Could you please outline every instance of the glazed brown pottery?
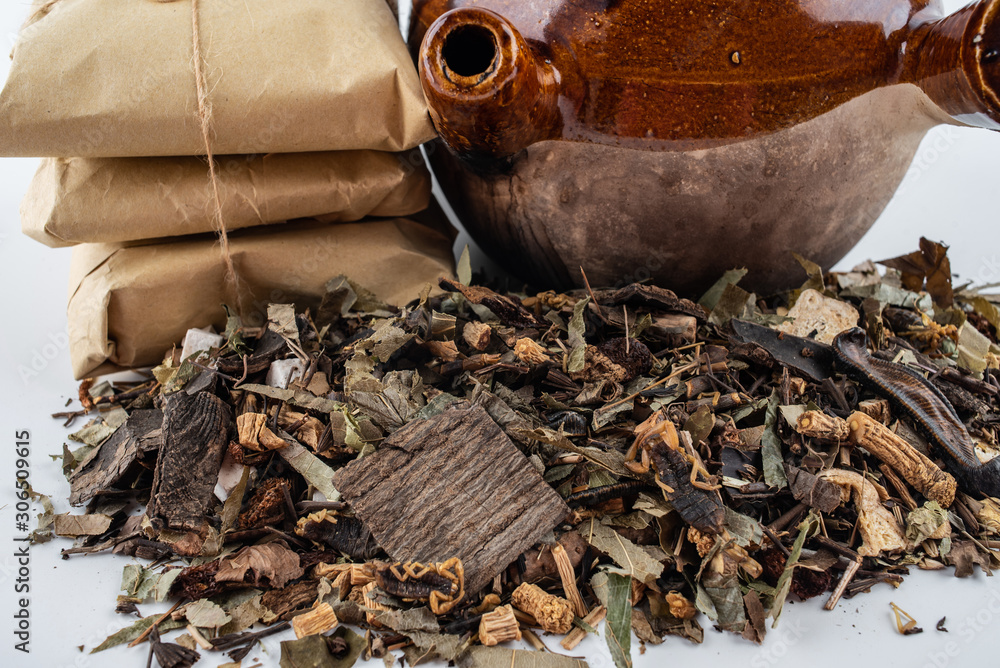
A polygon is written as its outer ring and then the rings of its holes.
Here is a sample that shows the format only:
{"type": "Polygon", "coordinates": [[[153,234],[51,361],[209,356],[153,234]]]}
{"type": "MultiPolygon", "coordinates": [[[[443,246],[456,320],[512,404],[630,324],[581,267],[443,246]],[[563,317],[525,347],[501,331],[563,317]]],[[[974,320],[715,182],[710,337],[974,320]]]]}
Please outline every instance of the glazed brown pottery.
{"type": "Polygon", "coordinates": [[[611,285],[647,278],[685,292],[703,288],[727,268],[748,267],[753,288],[765,290],[788,286],[802,278],[789,253],[795,251],[829,268],[857,242],[883,210],[903,178],[924,134],[942,122],[1000,130],[1000,0],[982,0],[944,18],[939,1],[913,0],[416,0],[410,37],[434,123],[448,149],[432,149],[431,160],[444,191],[470,233],[486,251],[520,277],[547,288],[579,285],[582,265],[592,284],[611,285]]]}

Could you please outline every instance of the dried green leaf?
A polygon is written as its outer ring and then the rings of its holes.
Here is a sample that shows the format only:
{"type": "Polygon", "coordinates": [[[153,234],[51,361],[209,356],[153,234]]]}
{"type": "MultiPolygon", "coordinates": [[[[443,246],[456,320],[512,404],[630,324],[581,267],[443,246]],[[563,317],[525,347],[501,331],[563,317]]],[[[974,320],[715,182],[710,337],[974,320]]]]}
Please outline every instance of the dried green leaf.
{"type": "Polygon", "coordinates": [[[763,530],[759,521],[748,516],[726,507],[725,514],[724,525],[734,539],[737,545],[743,547],[747,547],[752,544],[759,545],[763,542],[763,530]]]}
{"type": "Polygon", "coordinates": [[[438,633],[431,633],[416,631],[407,631],[405,635],[413,642],[412,653],[424,661],[435,659],[451,663],[469,648],[469,639],[450,634],[438,633]]]}
{"type": "Polygon", "coordinates": [[[989,339],[975,328],[970,322],[966,322],[959,331],[958,346],[958,365],[977,374],[982,373],[988,366],[986,357],[992,347],[989,339]]]}
{"type": "Polygon", "coordinates": [[[905,536],[911,544],[916,545],[922,542],[937,532],[942,526],[948,522],[948,512],[935,501],[927,501],[920,507],[910,512],[906,517],[906,525],[905,536]]]}
{"type": "Polygon", "coordinates": [[[566,369],[568,373],[578,373],[584,370],[585,364],[585,354],[587,345],[585,337],[586,331],[585,311],[590,302],[590,297],[586,297],[575,304],[568,328],[568,342],[571,349],[566,362],[566,369]]]}
{"type": "Polygon", "coordinates": [[[784,603],[791,586],[794,569],[799,560],[806,539],[818,531],[819,523],[819,517],[817,513],[811,510],[809,514],[798,526],[798,534],[786,562],[785,567],[778,579],[775,589],[775,594],[770,609],[770,613],[773,618],[772,628],[776,628],[781,614],[784,603]]]}
{"type": "MultiPolygon", "coordinates": [[[[135,640],[161,616],[157,615],[149,615],[122,629],[111,635],[91,651],[92,654],[135,640]]],[[[168,618],[158,625],[159,633],[164,633],[187,626],[184,620],[176,620],[168,618]]]]}
{"type": "Polygon", "coordinates": [[[427,607],[422,607],[406,610],[391,610],[378,612],[376,618],[381,624],[398,632],[405,634],[412,632],[436,633],[440,630],[437,618],[427,607]]]}
{"type": "Polygon", "coordinates": [[[86,424],[84,427],[68,436],[69,439],[94,447],[98,446],[106,440],[117,430],[117,426],[112,426],[107,423],[101,418],[95,418],[86,424]]]}
{"type": "Polygon", "coordinates": [[[221,519],[221,528],[220,533],[225,534],[236,524],[253,468],[244,465],[240,480],[230,493],[224,504],[221,519]]]}
{"type": "Polygon", "coordinates": [[[287,341],[294,349],[300,347],[299,333],[295,313],[295,309],[293,304],[269,304],[267,308],[267,325],[269,329],[277,334],[287,341]]]}
{"type": "Polygon", "coordinates": [[[239,315],[231,311],[227,305],[222,304],[227,316],[227,323],[223,335],[226,348],[231,351],[241,355],[247,353],[248,349],[245,341],[241,334],[243,323],[239,315]]]}
{"type": "Polygon", "coordinates": [[[655,581],[663,571],[663,565],[651,556],[640,546],[623,537],[610,527],[600,522],[592,521],[591,527],[581,527],[581,533],[593,546],[608,556],[619,566],[637,580],[648,585],[655,585],[655,581]]]}
{"type": "Polygon", "coordinates": [[[823,270],[819,265],[795,252],[791,254],[807,273],[808,279],[800,288],[800,292],[808,289],[812,289],[822,293],[825,288],[823,270]]]}
{"type": "Polygon", "coordinates": [[[166,600],[169,595],[171,587],[178,576],[183,572],[183,568],[172,568],[161,573],[157,578],[155,585],[150,593],[156,602],[162,602],[166,600]]]}
{"type": "Polygon", "coordinates": [[[608,572],[608,591],[607,614],[605,630],[606,641],[617,668],[631,668],[632,662],[630,651],[631,639],[631,578],[616,573],[608,572]]]}
{"type": "Polygon", "coordinates": [[[737,285],[742,278],[748,273],[748,269],[735,269],[728,271],[711,287],[704,294],[701,298],[698,303],[710,312],[715,309],[727,287],[731,285],[737,285]]]}
{"type": "Polygon", "coordinates": [[[267,621],[274,616],[261,602],[262,595],[258,592],[250,599],[228,608],[223,607],[231,617],[231,621],[219,629],[219,636],[241,632],[261,620],[267,621]]]}
{"type": "Polygon", "coordinates": [[[299,389],[282,389],[264,385],[250,384],[239,385],[239,389],[280,401],[299,407],[324,413],[329,413],[346,407],[343,403],[316,396],[307,391],[299,389]]]}
{"type": "Polygon", "coordinates": [[[67,513],[63,513],[54,516],[54,531],[56,535],[65,537],[98,536],[104,533],[110,526],[112,522],[112,517],[101,514],[74,515],[67,513]]]}
{"type": "Polygon", "coordinates": [[[726,575],[711,573],[702,578],[701,585],[706,595],[711,599],[716,616],[714,620],[723,629],[737,633],[741,633],[745,627],[746,621],[743,598],[738,579],[735,575],[726,575]]]}
{"type": "Polygon", "coordinates": [[[128,596],[143,601],[150,597],[159,580],[160,575],[149,569],[143,567],[137,564],[129,564],[124,567],[121,582],[121,589],[128,596]]]}
{"type": "Polygon", "coordinates": [[[29,484],[26,490],[31,500],[41,504],[43,509],[42,513],[37,514],[37,528],[29,534],[28,538],[30,543],[34,544],[45,543],[52,539],[53,535],[53,527],[55,514],[54,509],[49,496],[36,492],[29,484]]]}
{"type": "Polygon", "coordinates": [[[185,609],[185,617],[194,627],[216,629],[230,622],[232,618],[218,605],[207,599],[200,599],[187,605],[185,609]]]}
{"type": "Polygon", "coordinates": [[[488,647],[477,645],[470,648],[457,662],[458,668],[589,668],[588,664],[582,660],[576,659],[552,652],[542,652],[511,649],[500,647],[488,647]]]}
{"type": "Polygon", "coordinates": [[[277,450],[278,454],[290,465],[313,487],[325,496],[328,501],[339,501],[341,496],[332,483],[334,471],[327,465],[289,435],[282,431],[280,436],[291,444],[287,447],[277,450]]]}
{"type": "Polygon", "coordinates": [[[756,295],[731,284],[725,286],[721,296],[709,317],[709,322],[723,328],[732,318],[749,319],[755,310],[756,295]]]}
{"type": "Polygon", "coordinates": [[[281,642],[281,653],[279,663],[280,668],[329,668],[334,663],[334,658],[330,651],[324,636],[318,634],[314,634],[298,640],[281,642]]]}
{"type": "Polygon", "coordinates": [[[456,268],[456,274],[458,281],[464,285],[471,285],[472,277],[472,272],[469,246],[466,244],[459,258],[456,268]]]}
{"type": "Polygon", "coordinates": [[[975,312],[986,319],[999,333],[1000,331],[1000,309],[987,299],[981,296],[971,298],[970,302],[975,312]]]}
{"type": "Polygon", "coordinates": [[[782,444],[777,432],[777,419],[780,397],[778,391],[774,390],[770,398],[765,419],[765,428],[762,438],[762,446],[761,450],[765,481],[769,486],[780,488],[787,487],[788,483],[784,470],[784,463],[782,453],[782,444]]]}

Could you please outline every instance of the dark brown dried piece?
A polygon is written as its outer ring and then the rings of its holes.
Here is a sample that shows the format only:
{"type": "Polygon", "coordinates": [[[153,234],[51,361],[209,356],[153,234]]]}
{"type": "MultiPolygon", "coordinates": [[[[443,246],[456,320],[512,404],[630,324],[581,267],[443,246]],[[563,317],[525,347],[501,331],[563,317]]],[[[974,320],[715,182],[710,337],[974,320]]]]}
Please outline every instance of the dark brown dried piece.
{"type": "Polygon", "coordinates": [[[485,306],[492,312],[506,325],[521,328],[546,327],[547,323],[540,322],[534,315],[520,304],[510,297],[498,294],[488,288],[477,286],[466,286],[456,281],[446,278],[441,278],[439,282],[441,288],[453,292],[459,292],[472,303],[485,306]]]}
{"type": "Polygon", "coordinates": [[[282,478],[269,478],[261,483],[257,488],[248,503],[246,509],[240,515],[237,523],[239,530],[244,530],[276,524],[285,517],[285,495],[290,489],[290,482],[282,478]]]}
{"type": "Polygon", "coordinates": [[[231,421],[231,407],[212,394],[205,392],[191,396],[182,391],[164,399],[163,426],[163,442],[158,459],[147,514],[153,521],[174,530],[204,532],[207,526],[207,514],[214,502],[214,490],[225,449],[229,443],[228,432],[231,421]]]}
{"type": "Polygon", "coordinates": [[[275,589],[265,592],[261,600],[262,604],[279,618],[285,620],[290,619],[291,613],[311,605],[316,601],[318,582],[313,579],[288,585],[280,589],[275,589]]]}
{"type": "Polygon", "coordinates": [[[325,510],[321,510],[299,520],[295,530],[296,534],[349,556],[353,559],[361,561],[368,561],[377,555],[381,549],[369,530],[357,518],[325,510]]]}
{"type": "Polygon", "coordinates": [[[442,563],[424,565],[419,562],[410,562],[380,565],[375,571],[376,584],[391,595],[410,600],[427,600],[434,615],[446,614],[464,598],[464,571],[461,561],[455,557],[442,563]]]}

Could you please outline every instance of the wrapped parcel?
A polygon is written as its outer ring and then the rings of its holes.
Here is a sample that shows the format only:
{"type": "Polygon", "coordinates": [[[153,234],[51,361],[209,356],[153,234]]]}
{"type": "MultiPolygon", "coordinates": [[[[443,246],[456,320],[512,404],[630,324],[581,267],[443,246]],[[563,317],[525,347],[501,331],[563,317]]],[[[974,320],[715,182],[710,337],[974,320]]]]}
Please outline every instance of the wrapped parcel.
{"type": "Polygon", "coordinates": [[[0,96],[0,154],[9,156],[116,157],[203,155],[206,151],[199,120],[191,8],[197,8],[200,38],[198,43],[211,110],[212,150],[216,155],[368,149],[395,152],[415,147],[434,136],[418,80],[393,14],[385,0],[252,0],[228,1],[78,0],[58,0],[40,3],[17,39],[8,80],[0,96]]]}
{"type": "MultiPolygon", "coordinates": [[[[163,157],[159,158],[44,158],[21,205],[22,231],[30,237],[52,247],[86,243],[109,243],[213,232],[213,198],[206,161],[196,157],[163,157]]],[[[396,154],[371,151],[348,151],[217,157],[223,219],[230,230],[314,217],[325,222],[352,222],[367,217],[404,217],[428,208],[431,190],[429,174],[418,150],[396,154]]]]}
{"type": "MultiPolygon", "coordinates": [[[[168,239],[142,245],[114,244],[85,244],[74,247],[71,268],[68,313],[71,363],[77,379],[157,363],[173,344],[179,343],[188,329],[209,326],[224,327],[226,316],[222,303],[235,304],[216,241],[210,234],[194,238],[168,239]]],[[[318,306],[328,281],[341,273],[390,304],[404,304],[415,298],[427,284],[436,284],[439,277],[453,273],[452,240],[446,232],[406,219],[342,224],[310,222],[243,230],[230,235],[230,250],[240,281],[246,318],[252,321],[254,313],[266,314],[268,303],[295,303],[303,308],[318,306]]]]}

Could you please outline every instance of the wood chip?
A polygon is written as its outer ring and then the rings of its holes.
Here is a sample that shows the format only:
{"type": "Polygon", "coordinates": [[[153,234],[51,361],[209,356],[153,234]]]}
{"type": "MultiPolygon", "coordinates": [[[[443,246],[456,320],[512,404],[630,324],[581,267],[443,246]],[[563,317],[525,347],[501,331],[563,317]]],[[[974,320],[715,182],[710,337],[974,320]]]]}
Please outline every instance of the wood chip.
{"type": "Polygon", "coordinates": [[[292,627],[298,639],[311,635],[325,633],[335,628],[339,622],[331,606],[325,602],[315,606],[308,612],[298,615],[292,619],[292,627]]]}
{"type": "Polygon", "coordinates": [[[518,622],[510,605],[498,606],[491,612],[484,614],[481,618],[479,628],[479,639],[482,644],[488,646],[494,646],[503,642],[514,640],[521,640],[522,636],[518,622]]]}
{"type": "Polygon", "coordinates": [[[463,338],[469,346],[478,351],[484,351],[489,344],[492,336],[492,329],[488,324],[480,322],[470,321],[463,327],[463,338]]]}
{"type": "MultiPolygon", "coordinates": [[[[563,648],[568,651],[572,651],[586,636],[588,632],[579,627],[575,627],[560,643],[563,648]]],[[[596,628],[599,623],[604,620],[607,614],[607,608],[602,605],[598,605],[588,614],[582,620],[591,627],[596,628]]]]}

